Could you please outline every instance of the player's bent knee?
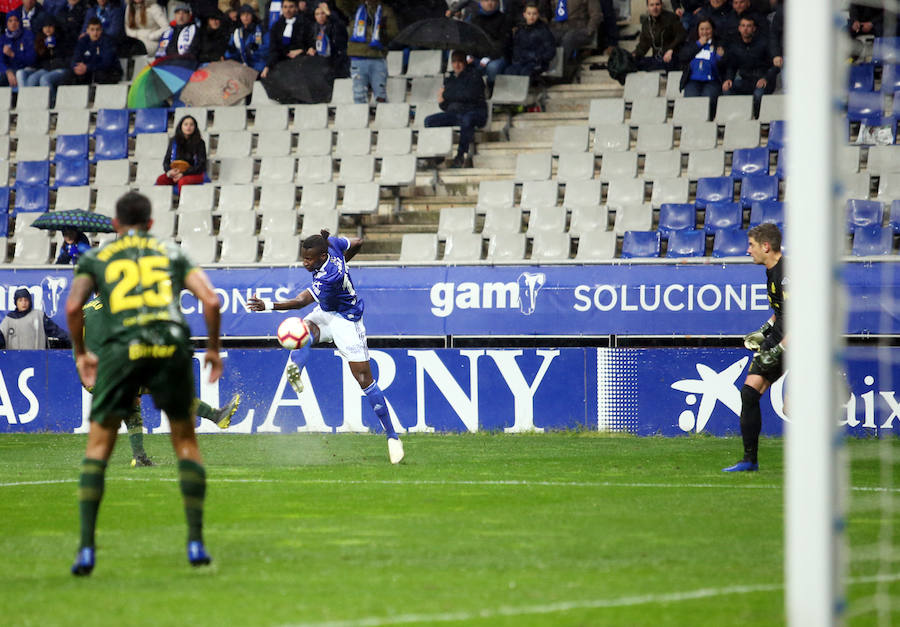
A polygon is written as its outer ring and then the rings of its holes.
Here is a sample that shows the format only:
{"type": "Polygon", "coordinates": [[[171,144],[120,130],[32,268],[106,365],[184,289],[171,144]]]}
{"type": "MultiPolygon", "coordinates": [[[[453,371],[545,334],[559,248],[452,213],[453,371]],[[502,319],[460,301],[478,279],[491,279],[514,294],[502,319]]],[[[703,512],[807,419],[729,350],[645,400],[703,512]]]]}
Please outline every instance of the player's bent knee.
{"type": "Polygon", "coordinates": [[[308,320],[304,321],[307,326],[309,332],[312,336],[313,340],[313,344],[318,343],[320,335],[320,330],[317,324],[308,320]]]}
{"type": "Polygon", "coordinates": [[[750,385],[746,384],[741,388],[741,399],[743,404],[749,404],[758,403],[761,396],[761,393],[756,389],[750,385]]]}

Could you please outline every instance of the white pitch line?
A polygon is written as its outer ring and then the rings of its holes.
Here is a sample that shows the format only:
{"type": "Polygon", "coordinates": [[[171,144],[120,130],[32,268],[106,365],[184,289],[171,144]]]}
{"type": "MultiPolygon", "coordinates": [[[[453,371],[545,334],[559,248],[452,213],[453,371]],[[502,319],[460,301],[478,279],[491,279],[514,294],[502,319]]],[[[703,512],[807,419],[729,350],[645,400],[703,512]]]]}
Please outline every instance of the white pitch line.
{"type": "MultiPolygon", "coordinates": [[[[453,486],[500,486],[543,487],[608,488],[712,489],[779,490],[784,487],[776,484],[686,483],[681,484],[669,483],[637,482],[580,482],[513,480],[395,480],[287,479],[240,478],[208,478],[207,483],[274,483],[308,485],[388,485],[405,486],[428,485],[453,486]]],[[[10,487],[48,485],[78,482],[77,478],[8,482],[0,483],[0,488],[10,487]]],[[[176,482],[176,478],[154,477],[107,477],[105,481],[148,482],[176,482]]],[[[875,486],[850,486],[851,491],[872,492],[900,492],[900,488],[886,488],[875,486]]]]}
{"type": "MultiPolygon", "coordinates": [[[[616,598],[561,602],[549,604],[512,607],[508,606],[471,611],[425,614],[409,614],[386,617],[368,617],[338,621],[313,622],[289,624],[283,627],[380,627],[394,624],[467,621],[497,617],[509,617],[542,614],[552,614],[583,609],[601,609],[681,602],[723,596],[779,591],[783,589],[783,583],[772,584],[738,585],[719,588],[706,588],[688,591],[670,593],[629,596],[616,598]]],[[[879,581],[900,581],[900,572],[892,574],[854,578],[847,581],[849,585],[867,584],[879,581]]]]}

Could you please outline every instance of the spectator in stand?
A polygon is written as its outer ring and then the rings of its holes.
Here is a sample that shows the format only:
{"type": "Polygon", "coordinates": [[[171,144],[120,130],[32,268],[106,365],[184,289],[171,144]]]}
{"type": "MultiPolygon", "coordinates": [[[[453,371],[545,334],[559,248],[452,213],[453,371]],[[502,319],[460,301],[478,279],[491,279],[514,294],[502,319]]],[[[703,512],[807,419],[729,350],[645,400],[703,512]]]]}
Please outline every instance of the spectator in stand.
{"type": "Polygon", "coordinates": [[[235,15],[232,21],[234,22],[236,26],[240,19],[240,8],[244,5],[250,6],[255,16],[259,18],[259,5],[258,0],[249,0],[243,4],[238,0],[218,0],[218,8],[231,19],[231,12],[233,11],[235,15]]]}
{"type": "Polygon", "coordinates": [[[538,6],[535,2],[530,2],[525,5],[523,13],[524,24],[516,29],[513,38],[512,57],[511,64],[502,72],[506,74],[530,76],[534,77],[547,70],[556,53],[556,46],[554,37],[548,26],[540,17],[538,6]]]}
{"type": "Polygon", "coordinates": [[[513,20],[515,28],[525,23],[524,12],[527,5],[533,4],[538,8],[539,16],[542,20],[547,21],[553,18],[555,4],[556,0],[506,0],[502,8],[513,20]]]}
{"type": "Polygon", "coordinates": [[[198,60],[202,63],[224,60],[230,38],[230,31],[223,25],[227,18],[216,8],[214,13],[206,17],[205,23],[200,30],[199,39],[198,60]]]}
{"type": "Polygon", "coordinates": [[[849,10],[848,30],[852,37],[857,37],[867,35],[878,37],[883,36],[884,11],[883,7],[872,6],[867,3],[850,3],[849,10]]]}
{"type": "MultiPolygon", "coordinates": [[[[424,19],[437,18],[444,16],[447,9],[451,2],[446,0],[391,0],[389,3],[397,18],[398,24],[398,29],[401,31],[411,24],[424,19]]],[[[478,5],[474,0],[470,4],[478,5]]]]}
{"type": "Polygon", "coordinates": [[[161,39],[167,41],[164,55],[173,56],[191,56],[197,59],[200,45],[199,27],[195,21],[189,6],[183,3],[178,3],[175,9],[175,24],[161,39]]]}
{"type": "Polygon", "coordinates": [[[18,14],[10,11],[6,19],[6,29],[0,36],[0,63],[4,72],[0,76],[0,85],[15,87],[19,86],[17,76],[24,79],[24,70],[36,63],[36,55],[34,37],[31,31],[22,28],[18,14]]]}
{"type": "Polygon", "coordinates": [[[641,16],[641,31],[638,43],[633,53],[638,69],[643,71],[670,70],[677,68],[677,54],[686,37],[686,33],[678,17],[671,11],[663,9],[662,0],[647,0],[647,15],[641,16]],[[652,52],[650,57],[645,56],[648,51],[652,52]]]}
{"type": "Polygon", "coordinates": [[[712,21],[716,32],[721,34],[727,32],[727,19],[729,14],[733,12],[731,4],[728,0],[706,0],[700,10],[695,12],[692,23],[692,27],[696,27],[700,20],[706,18],[712,21]]]}
{"type": "Polygon", "coordinates": [[[110,0],[95,0],[95,4],[91,6],[87,9],[85,18],[80,33],[80,37],[85,37],[88,24],[90,19],[95,17],[100,20],[103,29],[103,33],[112,39],[118,44],[125,37],[124,26],[124,6],[117,4],[111,4],[110,0]]]}
{"type": "Polygon", "coordinates": [[[773,65],[780,70],[783,68],[784,60],[783,44],[784,38],[784,2],[781,0],[771,0],[773,8],[769,32],[769,40],[770,54],[772,57],[773,65]]]}
{"type": "Polygon", "coordinates": [[[71,57],[71,51],[67,51],[62,48],[57,36],[57,19],[47,11],[35,18],[34,26],[38,29],[35,39],[36,60],[33,66],[23,69],[21,75],[21,80],[17,79],[20,84],[27,87],[40,86],[51,87],[51,93],[50,102],[54,104],[56,87],[65,78],[71,57]]]}
{"type": "Polygon", "coordinates": [[[260,72],[265,68],[269,45],[268,32],[263,29],[256,12],[250,4],[243,4],[239,10],[239,21],[230,38],[225,58],[236,60],[260,72]]]}
{"type": "Polygon", "coordinates": [[[57,16],[62,9],[67,3],[67,0],[44,0],[43,5],[44,11],[52,15],[57,16]]]}
{"type": "Polygon", "coordinates": [[[63,243],[60,247],[58,256],[55,262],[58,265],[76,265],[81,255],[88,251],[91,247],[91,243],[86,234],[79,230],[74,228],[62,228],[63,243]]]}
{"type": "Polygon", "coordinates": [[[752,17],[747,16],[742,18],[739,26],[740,40],[729,44],[726,48],[724,80],[722,86],[722,92],[726,95],[738,94],[754,96],[754,118],[758,112],[762,96],[773,92],[778,70],[773,64],[767,40],[757,35],[756,24],[752,17]]]}
{"type": "Polygon", "coordinates": [[[48,348],[48,338],[53,338],[57,340],[60,347],[67,348],[71,346],[69,335],[42,311],[33,309],[33,302],[31,293],[25,287],[17,289],[14,293],[16,306],[14,310],[10,311],[0,323],[0,350],[40,350],[48,348]]]}
{"type": "Polygon", "coordinates": [[[11,11],[19,16],[22,27],[35,33],[40,29],[33,22],[45,11],[43,6],[36,0],[24,0],[21,6],[13,11],[11,11]]]}
{"type": "Polygon", "coordinates": [[[206,180],[207,155],[205,142],[197,129],[196,119],[190,115],[186,115],[178,122],[174,136],[170,141],[164,160],[164,173],[157,178],[156,185],[162,185],[175,186],[174,193],[179,194],[184,185],[203,184],[206,180]]]}
{"type": "Polygon", "coordinates": [[[323,2],[315,9],[312,34],[314,46],[308,50],[306,54],[328,57],[330,61],[333,77],[338,78],[345,78],[350,76],[349,59],[347,55],[347,46],[348,46],[346,25],[337,18],[333,16],[327,4],[323,2]]]}
{"type": "Polygon", "coordinates": [[[92,18],[88,24],[86,36],[79,39],[72,57],[71,66],[63,80],[67,84],[115,84],[122,80],[123,73],[116,51],[116,44],[111,38],[103,33],[101,21],[97,18],[92,18]]]}
{"type": "Polygon", "coordinates": [[[64,47],[74,51],[77,42],[87,13],[87,6],[85,0],[68,0],[66,4],[56,15],[60,25],[58,36],[63,42],[64,47]]]}
{"type": "Polygon", "coordinates": [[[554,9],[553,18],[550,22],[551,29],[556,39],[557,45],[563,47],[563,56],[565,64],[571,64],[577,55],[577,50],[592,42],[601,20],[602,14],[598,0],[554,0],[553,5],[554,9]]]}
{"type": "Polygon", "coordinates": [[[263,79],[267,76],[270,69],[282,61],[306,54],[314,44],[312,36],[312,26],[305,17],[298,14],[298,3],[294,0],[282,0],[282,16],[272,26],[269,33],[269,51],[266,65],[260,75],[263,79]]]}
{"type": "Polygon", "coordinates": [[[732,0],[732,11],[725,17],[726,30],[720,33],[720,38],[725,45],[740,40],[740,35],[738,29],[740,20],[745,17],[751,17],[757,25],[757,36],[764,38],[768,41],[768,21],[764,15],[757,12],[751,8],[750,0],[732,0]]]}
{"type": "Polygon", "coordinates": [[[703,0],[672,0],[673,11],[679,18],[686,32],[692,28],[694,17],[701,9],[703,5],[703,0]]]}
{"type": "Polygon", "coordinates": [[[148,56],[154,57],[159,47],[160,39],[170,28],[165,11],[155,0],[127,0],[124,21],[126,35],[137,40],[142,43],[148,56]]]}
{"type": "Polygon", "coordinates": [[[386,61],[387,47],[392,39],[398,34],[397,20],[392,9],[378,0],[365,0],[361,2],[354,0],[338,0],[337,5],[349,18],[348,31],[348,54],[350,58],[350,71],[353,82],[354,103],[368,103],[370,88],[377,102],[386,102],[387,65],[386,61]]]}
{"type": "Polygon", "coordinates": [[[489,36],[498,51],[503,53],[493,58],[485,57],[474,60],[480,70],[487,80],[488,87],[492,89],[497,75],[501,73],[509,63],[508,59],[512,44],[512,22],[507,15],[499,10],[499,0],[481,0],[479,8],[470,19],[471,23],[485,31],[489,36]]]}
{"type": "Polygon", "coordinates": [[[475,129],[485,126],[487,119],[487,111],[484,82],[479,71],[467,63],[465,53],[461,51],[454,51],[451,56],[452,73],[445,77],[443,86],[438,93],[438,102],[442,112],[430,115],[425,120],[425,127],[460,126],[460,135],[457,154],[450,167],[455,168],[472,167],[472,161],[469,149],[474,137],[475,129]]]}
{"type": "Polygon", "coordinates": [[[600,40],[604,46],[603,54],[608,55],[618,46],[619,39],[617,22],[618,18],[618,13],[612,0],[599,0],[602,16],[601,31],[604,35],[600,40]]]}
{"type": "Polygon", "coordinates": [[[697,28],[693,35],[680,51],[679,59],[683,72],[680,87],[686,97],[693,97],[704,96],[710,98],[710,108],[709,119],[714,119],[715,113],[716,101],[722,90],[722,81],[719,67],[725,52],[720,43],[716,39],[712,20],[704,19],[698,23],[697,28]]]}

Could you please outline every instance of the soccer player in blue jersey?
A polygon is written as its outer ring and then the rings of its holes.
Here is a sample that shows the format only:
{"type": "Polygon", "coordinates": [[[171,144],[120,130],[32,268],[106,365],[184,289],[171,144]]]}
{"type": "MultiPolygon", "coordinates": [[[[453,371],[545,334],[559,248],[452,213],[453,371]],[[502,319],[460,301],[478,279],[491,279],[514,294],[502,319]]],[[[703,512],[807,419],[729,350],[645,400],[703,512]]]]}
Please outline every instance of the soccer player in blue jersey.
{"type": "Polygon", "coordinates": [[[333,341],[343,357],[347,359],[351,372],[371,404],[387,435],[389,458],[394,465],[404,458],[403,446],[392,424],[383,393],[373,378],[369,359],[365,328],[362,322],[364,303],[355,290],[346,264],[359,250],[363,242],[362,238],[331,237],[328,231],[324,230],[318,235],[313,235],[303,241],[301,251],[303,265],[313,276],[312,284],[291,300],[269,303],[255,297],[248,299],[248,306],[252,311],[300,309],[315,302],[318,306],[304,318],[312,338],[306,345],[292,353],[292,359],[287,368],[288,381],[299,396],[303,389],[299,375],[311,355],[311,348],[314,343],[333,341]]]}

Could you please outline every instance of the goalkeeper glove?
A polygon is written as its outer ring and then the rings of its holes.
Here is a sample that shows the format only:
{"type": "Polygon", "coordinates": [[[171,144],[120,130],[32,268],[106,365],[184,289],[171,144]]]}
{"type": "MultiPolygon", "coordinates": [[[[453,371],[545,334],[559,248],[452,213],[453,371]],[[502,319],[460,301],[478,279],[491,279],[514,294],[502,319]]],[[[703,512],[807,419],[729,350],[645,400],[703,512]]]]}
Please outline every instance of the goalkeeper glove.
{"type": "Polygon", "coordinates": [[[771,368],[776,365],[780,357],[784,351],[784,347],[780,344],[778,344],[768,350],[760,351],[757,355],[760,366],[765,369],[771,368]]]}
{"type": "Polygon", "coordinates": [[[749,350],[754,351],[758,351],[760,346],[766,337],[766,332],[773,326],[769,320],[767,320],[759,329],[744,336],[743,341],[745,347],[749,350]]]}

